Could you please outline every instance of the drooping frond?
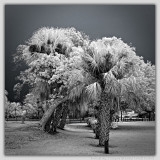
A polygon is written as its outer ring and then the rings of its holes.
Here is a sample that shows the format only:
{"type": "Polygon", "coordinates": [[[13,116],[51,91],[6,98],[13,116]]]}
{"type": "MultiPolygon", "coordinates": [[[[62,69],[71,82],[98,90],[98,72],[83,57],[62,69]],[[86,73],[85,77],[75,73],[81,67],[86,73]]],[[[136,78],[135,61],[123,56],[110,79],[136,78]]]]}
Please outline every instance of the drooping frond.
{"type": "Polygon", "coordinates": [[[80,84],[76,86],[69,92],[69,99],[73,100],[77,98],[81,97],[82,94],[84,94],[84,90],[85,84],[80,84]]]}
{"type": "Polygon", "coordinates": [[[100,84],[97,82],[95,82],[91,84],[86,87],[86,91],[88,94],[90,98],[90,99],[95,100],[99,99],[100,96],[102,91],[100,84]]]}
{"type": "Polygon", "coordinates": [[[120,86],[117,80],[111,71],[110,71],[106,73],[104,73],[105,88],[105,92],[115,96],[118,96],[120,93],[120,86]]]}

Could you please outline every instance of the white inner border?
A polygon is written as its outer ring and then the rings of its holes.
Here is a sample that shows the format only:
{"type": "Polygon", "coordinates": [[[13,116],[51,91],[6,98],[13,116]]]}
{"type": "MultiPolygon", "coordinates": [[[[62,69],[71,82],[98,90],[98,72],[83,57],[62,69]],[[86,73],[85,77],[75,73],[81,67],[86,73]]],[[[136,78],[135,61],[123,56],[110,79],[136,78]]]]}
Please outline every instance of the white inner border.
{"type": "Polygon", "coordinates": [[[118,159],[118,160],[122,159],[126,160],[131,159],[141,159],[146,160],[150,159],[152,160],[159,159],[160,157],[160,127],[158,120],[160,113],[160,109],[158,108],[158,104],[160,104],[160,98],[158,98],[159,94],[160,84],[160,74],[159,76],[160,63],[157,62],[160,61],[160,57],[158,53],[160,52],[160,45],[158,45],[160,42],[160,30],[159,32],[160,26],[160,0],[97,0],[99,1],[93,0],[76,0],[78,1],[70,0],[56,0],[58,1],[52,0],[44,0],[46,1],[38,0],[1,0],[0,3],[0,78],[0,110],[1,108],[0,115],[0,121],[1,125],[0,132],[1,137],[0,146],[0,155],[1,159],[37,159],[56,159],[84,159],[97,160],[118,159]],[[151,157],[153,156],[146,157],[140,156],[131,157],[131,156],[126,157],[120,156],[122,157],[105,156],[107,157],[79,157],[81,156],[75,157],[57,157],[51,156],[53,157],[39,156],[26,156],[20,157],[22,156],[17,156],[13,157],[9,156],[8,157],[4,155],[4,110],[3,99],[5,84],[5,55],[5,49],[4,51],[5,45],[5,28],[4,24],[5,20],[4,13],[4,5],[7,4],[24,4],[22,5],[29,4],[130,4],[128,5],[137,4],[155,4],[156,6],[156,28],[155,32],[156,36],[156,62],[155,60],[156,68],[156,87],[157,91],[156,104],[156,150],[156,156],[151,157]]]}

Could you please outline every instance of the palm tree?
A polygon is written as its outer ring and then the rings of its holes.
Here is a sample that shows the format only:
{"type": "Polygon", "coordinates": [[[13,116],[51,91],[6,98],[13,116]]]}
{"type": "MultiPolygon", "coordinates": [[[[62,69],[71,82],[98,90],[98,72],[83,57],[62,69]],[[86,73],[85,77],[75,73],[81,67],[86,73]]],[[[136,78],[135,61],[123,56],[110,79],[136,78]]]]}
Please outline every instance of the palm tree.
{"type": "Polygon", "coordinates": [[[100,147],[105,145],[105,152],[107,153],[109,152],[108,147],[109,138],[110,122],[110,110],[113,106],[113,98],[117,98],[119,103],[121,101],[118,99],[125,95],[126,92],[131,90],[133,92],[135,91],[137,83],[141,84],[135,80],[144,81],[144,75],[141,69],[141,66],[144,62],[141,57],[136,56],[134,48],[127,45],[120,39],[114,38],[101,38],[103,39],[91,42],[89,46],[82,55],[82,61],[81,65],[83,69],[76,75],[72,77],[72,83],[80,82],[73,90],[73,93],[78,93],[73,96],[81,95],[82,93],[86,93],[90,99],[96,99],[99,106],[98,110],[98,114],[99,142],[100,147]],[[133,88],[129,88],[130,85],[133,88]]]}

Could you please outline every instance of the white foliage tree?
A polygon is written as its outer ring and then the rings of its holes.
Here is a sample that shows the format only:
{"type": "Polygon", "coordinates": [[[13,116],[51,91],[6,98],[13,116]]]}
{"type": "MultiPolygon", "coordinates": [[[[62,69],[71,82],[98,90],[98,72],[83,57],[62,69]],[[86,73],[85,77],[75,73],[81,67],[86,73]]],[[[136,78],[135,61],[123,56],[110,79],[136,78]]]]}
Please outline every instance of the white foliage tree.
{"type": "Polygon", "coordinates": [[[21,61],[21,60],[25,61],[28,67],[25,71],[21,72],[18,78],[22,83],[18,89],[25,83],[29,84],[34,90],[35,94],[39,95],[40,99],[46,100],[47,105],[45,114],[40,122],[43,128],[55,109],[59,104],[68,100],[68,96],[69,92],[76,84],[72,85],[70,81],[72,76],[73,75],[78,73],[76,72],[80,72],[80,61],[81,59],[80,54],[82,54],[89,43],[88,37],[84,34],[78,31],[73,28],[62,29],[54,28],[41,28],[33,34],[33,35],[28,41],[26,45],[20,45],[17,50],[17,53],[14,58],[15,62],[21,61]],[[49,104],[53,105],[49,107],[49,104]]]}

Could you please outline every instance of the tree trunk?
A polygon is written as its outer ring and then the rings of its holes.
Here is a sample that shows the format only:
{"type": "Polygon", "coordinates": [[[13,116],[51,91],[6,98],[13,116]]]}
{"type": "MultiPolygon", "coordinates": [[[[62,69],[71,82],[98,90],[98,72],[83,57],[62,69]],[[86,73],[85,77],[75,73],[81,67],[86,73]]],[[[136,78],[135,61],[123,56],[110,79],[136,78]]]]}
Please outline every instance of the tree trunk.
{"type": "Polygon", "coordinates": [[[64,127],[66,123],[67,116],[68,110],[68,105],[65,104],[64,109],[63,107],[62,118],[58,127],[58,128],[63,129],[64,129],[64,127]]]}
{"type": "Polygon", "coordinates": [[[53,120],[51,121],[53,121],[52,124],[51,132],[54,131],[52,132],[56,132],[57,127],[61,117],[63,109],[63,105],[61,103],[56,109],[55,115],[53,120]]]}
{"type": "Polygon", "coordinates": [[[49,105],[46,99],[45,104],[44,112],[45,112],[49,109],[49,105]]]}
{"type": "Polygon", "coordinates": [[[49,133],[51,133],[51,131],[53,131],[51,124],[51,123],[54,118],[54,113],[55,115],[54,111],[55,112],[54,110],[52,114],[45,125],[44,130],[49,133]]]}
{"type": "Polygon", "coordinates": [[[110,123],[110,98],[103,92],[101,95],[101,97],[99,109],[99,126],[100,124],[99,128],[100,126],[99,135],[99,144],[100,146],[104,146],[105,144],[105,153],[108,153],[109,151],[109,139],[110,123]]]}
{"type": "Polygon", "coordinates": [[[99,139],[100,129],[100,128],[99,115],[98,117],[97,115],[98,120],[97,118],[97,122],[95,130],[95,138],[98,139],[99,139]]]}
{"type": "Polygon", "coordinates": [[[45,128],[45,126],[47,122],[56,108],[59,104],[65,102],[67,99],[67,97],[62,98],[64,99],[60,98],[57,98],[55,101],[54,105],[47,110],[44,114],[42,118],[39,123],[42,128],[43,131],[45,128]]]}
{"type": "Polygon", "coordinates": [[[121,112],[121,121],[123,121],[122,116],[122,109],[121,112]]]}
{"type": "Polygon", "coordinates": [[[17,117],[16,110],[15,108],[15,116],[17,122],[17,117]]]}
{"type": "Polygon", "coordinates": [[[109,141],[109,137],[110,123],[110,116],[109,107],[101,107],[99,114],[100,112],[100,127],[99,140],[99,144],[100,146],[104,146],[105,142],[105,141],[109,141]]]}

